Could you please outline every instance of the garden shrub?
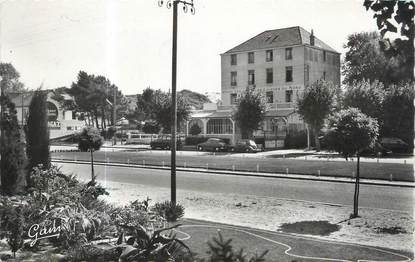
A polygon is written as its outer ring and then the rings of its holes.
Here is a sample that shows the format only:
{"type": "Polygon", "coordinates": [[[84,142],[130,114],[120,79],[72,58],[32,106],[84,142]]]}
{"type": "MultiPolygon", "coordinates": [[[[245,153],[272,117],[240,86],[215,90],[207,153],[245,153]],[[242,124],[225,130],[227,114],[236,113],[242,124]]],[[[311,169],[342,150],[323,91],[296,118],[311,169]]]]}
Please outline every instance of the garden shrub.
{"type": "Polygon", "coordinates": [[[189,133],[194,136],[195,136],[199,135],[202,131],[201,127],[197,124],[196,123],[194,124],[190,127],[190,129],[189,133]]]}
{"type": "Polygon", "coordinates": [[[235,262],[261,262],[265,261],[265,257],[269,250],[265,250],[261,255],[256,254],[252,257],[248,257],[246,253],[245,253],[243,249],[236,251],[231,244],[232,239],[224,239],[220,232],[218,232],[218,238],[214,238],[208,242],[209,249],[208,253],[211,257],[207,260],[202,259],[197,261],[202,262],[212,261],[235,262]]]}
{"type": "Polygon", "coordinates": [[[153,209],[154,212],[165,219],[169,222],[174,222],[178,220],[180,218],[184,216],[184,207],[181,205],[170,201],[166,201],[161,203],[156,203],[153,209]]]}
{"type": "Polygon", "coordinates": [[[137,261],[141,262],[152,261],[179,261],[178,258],[183,256],[183,254],[191,254],[190,250],[187,245],[173,235],[171,231],[181,225],[175,225],[175,226],[164,228],[158,230],[150,231],[141,226],[133,228],[133,233],[126,241],[127,246],[121,255],[119,259],[123,262],[137,261]],[[170,231],[169,235],[162,234],[167,231],[170,231]]]}
{"type": "Polygon", "coordinates": [[[9,233],[8,234],[7,241],[13,254],[13,257],[15,257],[15,253],[21,248],[22,248],[23,244],[24,230],[23,231],[24,223],[24,218],[23,216],[20,208],[15,208],[10,214],[9,220],[8,223],[8,229],[9,233]]]}

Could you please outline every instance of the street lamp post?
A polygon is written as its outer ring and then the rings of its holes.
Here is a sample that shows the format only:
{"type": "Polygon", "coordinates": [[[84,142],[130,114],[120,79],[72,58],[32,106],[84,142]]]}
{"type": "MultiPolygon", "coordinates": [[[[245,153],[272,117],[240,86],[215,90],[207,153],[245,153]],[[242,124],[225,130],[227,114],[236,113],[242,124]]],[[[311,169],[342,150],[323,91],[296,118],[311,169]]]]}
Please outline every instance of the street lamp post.
{"type": "MultiPolygon", "coordinates": [[[[171,129],[171,189],[171,201],[174,205],[176,202],[176,140],[177,118],[177,103],[176,90],[177,68],[177,19],[178,21],[177,9],[179,4],[182,4],[184,12],[187,12],[189,7],[192,14],[196,13],[195,12],[193,0],[188,1],[190,2],[179,0],[168,0],[166,3],[167,9],[173,7],[173,24],[172,47],[172,86],[171,90],[172,94],[172,109],[171,116],[172,120],[171,129]]],[[[163,0],[159,0],[158,3],[159,7],[163,6],[164,2],[163,0]]]]}

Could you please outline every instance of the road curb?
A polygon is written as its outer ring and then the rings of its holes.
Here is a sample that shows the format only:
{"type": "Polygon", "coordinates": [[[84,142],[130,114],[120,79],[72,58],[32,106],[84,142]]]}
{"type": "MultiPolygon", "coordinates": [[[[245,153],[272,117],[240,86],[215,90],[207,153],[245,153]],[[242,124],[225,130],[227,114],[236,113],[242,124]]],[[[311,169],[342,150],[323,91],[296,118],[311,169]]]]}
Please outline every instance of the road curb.
{"type": "MultiPolygon", "coordinates": [[[[177,167],[175,170],[183,172],[196,172],[210,174],[214,174],[240,176],[250,177],[273,178],[279,178],[301,180],[344,183],[354,184],[355,182],[354,178],[319,176],[292,174],[270,173],[255,172],[235,171],[231,171],[214,169],[190,168],[177,167]]],[[[380,180],[360,179],[360,184],[366,185],[387,186],[400,187],[415,188],[415,182],[408,182],[392,181],[380,180]]],[[[139,168],[161,170],[170,170],[169,166],[164,167],[160,166],[144,165],[134,164],[114,163],[110,163],[99,161],[94,161],[94,164],[104,166],[122,167],[131,168],[139,168]]],[[[90,164],[90,161],[82,161],[66,160],[52,159],[52,162],[62,163],[79,164],[90,164]]]]}

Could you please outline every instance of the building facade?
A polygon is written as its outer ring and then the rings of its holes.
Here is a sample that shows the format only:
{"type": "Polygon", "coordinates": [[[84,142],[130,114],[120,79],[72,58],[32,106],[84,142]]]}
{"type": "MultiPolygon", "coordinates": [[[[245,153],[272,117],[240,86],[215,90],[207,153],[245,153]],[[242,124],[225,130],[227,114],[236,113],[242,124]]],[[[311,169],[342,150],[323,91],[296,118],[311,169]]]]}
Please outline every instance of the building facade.
{"type": "Polygon", "coordinates": [[[193,113],[189,126],[196,123],[201,124],[203,135],[210,136],[231,137],[232,143],[240,137],[240,133],[232,118],[233,112],[238,99],[243,94],[247,87],[253,87],[262,94],[266,101],[266,116],[261,128],[255,132],[254,136],[264,138],[267,148],[283,147],[283,141],[287,133],[306,129],[304,122],[295,111],[297,100],[307,86],[321,79],[332,82],[336,85],[340,85],[340,54],[315,36],[299,26],[265,31],[222,54],[221,55],[221,97],[222,103],[215,109],[201,111],[193,113]]]}
{"type": "MultiPolygon", "coordinates": [[[[85,127],[85,122],[78,120],[78,116],[72,111],[63,109],[60,105],[58,101],[53,99],[54,90],[47,90],[47,97],[48,123],[50,135],[51,139],[65,136],[70,135],[77,132],[80,132],[83,127],[85,127]]],[[[16,108],[19,125],[26,125],[29,110],[29,106],[34,92],[20,92],[18,93],[9,93],[9,95],[16,108]]],[[[68,100],[73,98],[65,94],[64,98],[68,100]]]]}

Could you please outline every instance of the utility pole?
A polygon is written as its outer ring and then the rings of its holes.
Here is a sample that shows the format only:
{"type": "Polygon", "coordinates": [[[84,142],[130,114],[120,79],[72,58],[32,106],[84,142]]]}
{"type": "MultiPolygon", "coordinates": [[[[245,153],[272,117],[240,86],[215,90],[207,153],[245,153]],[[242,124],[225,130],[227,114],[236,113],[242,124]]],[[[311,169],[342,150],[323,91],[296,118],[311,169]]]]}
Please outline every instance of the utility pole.
{"type": "MultiPolygon", "coordinates": [[[[188,8],[190,5],[190,10],[193,15],[195,12],[194,5],[192,0],[190,2],[178,0],[168,0],[166,3],[167,9],[173,7],[173,15],[172,50],[172,86],[171,90],[172,98],[172,110],[171,115],[172,119],[171,124],[171,184],[171,202],[176,205],[176,145],[177,115],[177,99],[176,95],[177,65],[177,27],[178,17],[177,12],[178,4],[183,4],[183,8],[184,12],[188,12],[188,8]]],[[[161,8],[164,2],[163,0],[159,0],[158,3],[161,8]]]]}
{"type": "Polygon", "coordinates": [[[114,132],[114,136],[113,138],[114,142],[114,146],[116,143],[116,99],[117,93],[117,89],[114,85],[113,104],[113,118],[114,132]]]}

